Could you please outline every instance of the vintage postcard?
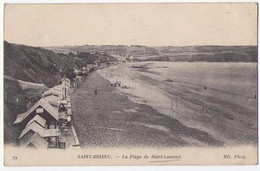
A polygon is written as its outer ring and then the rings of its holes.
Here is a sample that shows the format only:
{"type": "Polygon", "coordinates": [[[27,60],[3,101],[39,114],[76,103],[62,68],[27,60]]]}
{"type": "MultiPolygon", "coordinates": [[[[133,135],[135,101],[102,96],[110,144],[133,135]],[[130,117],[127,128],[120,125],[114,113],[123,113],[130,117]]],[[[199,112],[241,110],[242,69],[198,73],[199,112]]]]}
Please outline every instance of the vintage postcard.
{"type": "Polygon", "coordinates": [[[102,165],[256,165],[258,161],[258,61],[257,29],[258,3],[169,3],[81,4],[17,4],[5,4],[4,9],[4,160],[5,166],[102,165]]]}

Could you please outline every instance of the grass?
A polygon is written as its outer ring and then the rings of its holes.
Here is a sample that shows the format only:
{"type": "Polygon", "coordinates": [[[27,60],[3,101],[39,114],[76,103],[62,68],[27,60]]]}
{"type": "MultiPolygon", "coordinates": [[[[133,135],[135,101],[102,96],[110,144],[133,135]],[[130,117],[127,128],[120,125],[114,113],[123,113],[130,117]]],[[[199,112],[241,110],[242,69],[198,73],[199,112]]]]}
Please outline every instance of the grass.
{"type": "Polygon", "coordinates": [[[27,110],[27,105],[30,100],[32,104],[32,105],[37,102],[40,98],[42,89],[28,89],[24,90],[19,86],[19,82],[17,80],[13,79],[5,79],[4,82],[4,143],[7,144],[11,144],[15,146],[17,146],[19,142],[18,141],[19,134],[20,134],[22,130],[19,126],[15,125],[12,124],[15,120],[17,115],[27,110]],[[18,98],[18,102],[17,104],[17,100],[18,98]]]}

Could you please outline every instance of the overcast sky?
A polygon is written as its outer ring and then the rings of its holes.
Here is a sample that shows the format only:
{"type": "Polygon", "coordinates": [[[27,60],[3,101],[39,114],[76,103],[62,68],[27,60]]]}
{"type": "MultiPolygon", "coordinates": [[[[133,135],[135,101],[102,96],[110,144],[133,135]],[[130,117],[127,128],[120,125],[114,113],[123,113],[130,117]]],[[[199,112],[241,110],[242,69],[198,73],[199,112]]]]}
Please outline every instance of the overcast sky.
{"type": "Polygon", "coordinates": [[[37,46],[86,45],[84,44],[97,45],[129,45],[133,44],[155,46],[166,46],[170,45],[175,46],[198,45],[257,45],[257,7],[255,3],[246,4],[244,3],[237,4],[224,3],[220,4],[122,4],[57,4],[39,5],[5,5],[5,18],[4,39],[12,43],[16,43],[37,46]]]}

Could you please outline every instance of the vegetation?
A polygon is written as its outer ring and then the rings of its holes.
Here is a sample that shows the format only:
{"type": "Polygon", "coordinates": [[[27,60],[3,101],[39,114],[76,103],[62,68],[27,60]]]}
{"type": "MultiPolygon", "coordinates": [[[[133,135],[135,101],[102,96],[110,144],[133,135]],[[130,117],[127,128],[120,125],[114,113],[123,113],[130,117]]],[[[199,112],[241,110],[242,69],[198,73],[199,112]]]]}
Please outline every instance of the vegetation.
{"type": "MultiPolygon", "coordinates": [[[[4,74],[20,80],[37,83],[43,83],[49,87],[52,87],[58,83],[58,81],[61,77],[61,75],[67,72],[73,68],[81,68],[88,64],[101,63],[109,61],[115,61],[117,59],[105,53],[98,53],[92,54],[81,52],[75,54],[71,53],[67,55],[62,53],[56,53],[50,50],[38,47],[34,47],[22,45],[12,44],[5,41],[4,44],[4,74]]],[[[73,77],[73,75],[68,75],[69,77],[73,77]]]]}
{"type": "Polygon", "coordinates": [[[77,52],[77,54],[75,54],[71,52],[68,55],[72,57],[77,58],[84,59],[86,63],[91,64],[95,64],[97,62],[101,63],[112,62],[116,61],[116,58],[112,57],[113,56],[106,54],[108,53],[98,53],[82,52],[77,52]]]}
{"type": "Polygon", "coordinates": [[[75,77],[76,79],[76,74],[74,73],[74,69],[70,67],[65,67],[64,70],[62,70],[61,74],[60,72],[61,76],[61,77],[66,76],[68,79],[73,80],[75,77]]]}
{"type": "Polygon", "coordinates": [[[133,45],[129,46],[121,45],[108,45],[104,46],[84,45],[82,46],[77,46],[55,47],[49,47],[49,49],[60,52],[66,54],[70,52],[76,53],[80,51],[81,53],[85,52],[86,53],[99,52],[106,53],[110,55],[121,56],[126,57],[133,56],[136,61],[140,61],[144,60],[149,61],[185,61],[192,62],[196,61],[219,62],[257,62],[257,46],[171,46],[151,47],[139,45],[133,45]]]}
{"type": "Polygon", "coordinates": [[[43,87],[43,89],[39,89],[39,87],[37,90],[31,89],[22,89],[19,84],[18,80],[15,79],[10,77],[5,77],[4,82],[4,142],[9,144],[11,143],[14,145],[18,145],[18,140],[17,138],[21,132],[21,131],[18,127],[13,125],[14,120],[15,121],[17,114],[21,113],[26,111],[29,106],[30,108],[29,104],[33,104],[37,102],[41,97],[41,91],[44,91],[46,87],[43,87]]]}
{"type": "Polygon", "coordinates": [[[33,47],[22,45],[12,44],[5,41],[4,44],[4,73],[5,77],[4,82],[4,138],[5,143],[10,144],[17,145],[17,139],[18,135],[21,131],[18,127],[13,125],[13,123],[16,118],[17,114],[24,112],[30,107],[30,104],[35,104],[41,97],[41,93],[46,90],[47,86],[52,87],[59,83],[61,77],[65,75],[71,80],[76,77],[73,68],[81,68],[91,63],[95,63],[96,61],[105,62],[110,60],[115,61],[116,59],[106,54],[99,54],[97,53],[89,59],[87,55],[79,53],[75,56],[61,53],[56,53],[50,50],[38,47],[33,47]],[[27,85],[26,81],[30,83],[40,83],[45,85],[38,86],[38,88],[31,86],[27,89],[23,89],[20,85],[17,79],[22,80],[27,85]]]}

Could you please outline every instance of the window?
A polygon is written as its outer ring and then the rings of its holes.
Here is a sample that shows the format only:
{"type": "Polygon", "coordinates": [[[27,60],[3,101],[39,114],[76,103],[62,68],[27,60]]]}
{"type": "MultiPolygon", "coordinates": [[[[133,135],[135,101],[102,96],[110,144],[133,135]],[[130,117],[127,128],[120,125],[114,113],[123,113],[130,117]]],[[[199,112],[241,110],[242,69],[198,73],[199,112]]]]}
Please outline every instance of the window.
{"type": "Polygon", "coordinates": [[[42,113],[44,112],[43,108],[37,108],[36,111],[37,114],[42,113]]]}

